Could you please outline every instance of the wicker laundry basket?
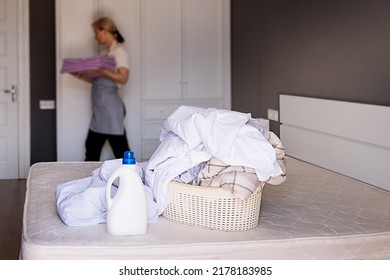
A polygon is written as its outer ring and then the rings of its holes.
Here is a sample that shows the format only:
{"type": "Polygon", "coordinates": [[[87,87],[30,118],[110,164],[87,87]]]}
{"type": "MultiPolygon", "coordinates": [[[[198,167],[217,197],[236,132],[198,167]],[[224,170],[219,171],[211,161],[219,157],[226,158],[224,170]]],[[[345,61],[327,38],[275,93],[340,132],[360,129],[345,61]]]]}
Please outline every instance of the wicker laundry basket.
{"type": "Polygon", "coordinates": [[[207,228],[215,230],[232,231],[240,231],[252,229],[258,225],[259,221],[261,197],[264,183],[258,186],[255,192],[245,199],[241,199],[234,196],[229,192],[222,188],[206,187],[188,185],[176,182],[170,182],[168,186],[168,205],[166,209],[162,214],[167,219],[185,224],[207,228]]]}

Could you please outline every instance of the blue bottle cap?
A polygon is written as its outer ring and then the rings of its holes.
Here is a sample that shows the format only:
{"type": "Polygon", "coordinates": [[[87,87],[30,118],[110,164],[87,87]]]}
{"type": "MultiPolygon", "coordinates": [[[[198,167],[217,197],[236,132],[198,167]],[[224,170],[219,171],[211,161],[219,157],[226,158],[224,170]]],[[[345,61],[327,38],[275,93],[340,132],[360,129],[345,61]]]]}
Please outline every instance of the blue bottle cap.
{"type": "Polygon", "coordinates": [[[134,152],[130,151],[126,151],[125,153],[124,151],[124,156],[122,162],[124,164],[136,164],[136,158],[134,156],[134,152]]]}

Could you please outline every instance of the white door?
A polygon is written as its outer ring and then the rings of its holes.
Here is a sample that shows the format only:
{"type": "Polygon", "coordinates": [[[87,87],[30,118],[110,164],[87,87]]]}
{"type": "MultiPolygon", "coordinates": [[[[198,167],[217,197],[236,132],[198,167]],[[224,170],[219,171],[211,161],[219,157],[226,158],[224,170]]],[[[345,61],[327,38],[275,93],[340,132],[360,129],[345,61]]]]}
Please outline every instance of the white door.
{"type": "Polygon", "coordinates": [[[11,179],[18,178],[18,157],[18,108],[17,103],[18,99],[17,92],[17,62],[18,64],[17,55],[17,36],[18,32],[17,23],[17,1],[11,0],[0,0],[0,179],[11,179]]]}
{"type": "Polygon", "coordinates": [[[185,85],[184,98],[189,99],[209,99],[224,98],[226,88],[224,88],[224,71],[227,61],[223,46],[224,40],[224,21],[223,0],[204,0],[188,1],[183,1],[183,22],[184,29],[183,38],[184,51],[183,55],[185,63],[184,73],[185,85]]]}
{"type": "Polygon", "coordinates": [[[142,76],[143,92],[142,97],[144,100],[167,99],[177,99],[182,97],[183,76],[182,75],[182,43],[181,38],[182,34],[181,21],[181,0],[168,0],[164,1],[152,0],[144,0],[141,7],[142,13],[141,19],[142,21],[142,76]]]}

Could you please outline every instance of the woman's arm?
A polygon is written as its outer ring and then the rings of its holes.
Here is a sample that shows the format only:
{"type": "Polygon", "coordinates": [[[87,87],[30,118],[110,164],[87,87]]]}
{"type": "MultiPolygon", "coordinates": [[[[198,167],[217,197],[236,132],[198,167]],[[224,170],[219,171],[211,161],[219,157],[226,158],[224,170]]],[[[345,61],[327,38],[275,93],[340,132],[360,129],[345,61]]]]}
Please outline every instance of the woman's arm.
{"type": "Polygon", "coordinates": [[[106,69],[107,68],[102,68],[99,70],[101,75],[103,75],[109,78],[115,82],[115,83],[122,84],[122,85],[127,83],[129,75],[129,69],[124,67],[119,67],[116,72],[112,72],[106,69]]]}

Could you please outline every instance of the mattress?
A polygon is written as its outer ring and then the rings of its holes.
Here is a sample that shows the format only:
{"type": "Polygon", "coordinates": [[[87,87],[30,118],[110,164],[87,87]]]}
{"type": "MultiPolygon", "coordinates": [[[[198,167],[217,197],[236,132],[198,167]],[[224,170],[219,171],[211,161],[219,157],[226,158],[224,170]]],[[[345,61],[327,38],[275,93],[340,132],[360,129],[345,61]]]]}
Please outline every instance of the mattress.
{"type": "Polygon", "coordinates": [[[390,259],[390,192],[363,183],[287,156],[287,180],[284,184],[276,186],[266,185],[263,191],[259,224],[255,229],[238,232],[226,232],[185,225],[160,217],[157,223],[149,224],[146,234],[138,236],[112,236],[106,232],[106,224],[84,227],[69,227],[63,224],[56,212],[55,197],[56,184],[89,176],[91,171],[98,167],[101,163],[73,162],[38,163],[32,166],[28,178],[24,214],[21,253],[21,259],[177,259],[350,259],[390,259]]]}

